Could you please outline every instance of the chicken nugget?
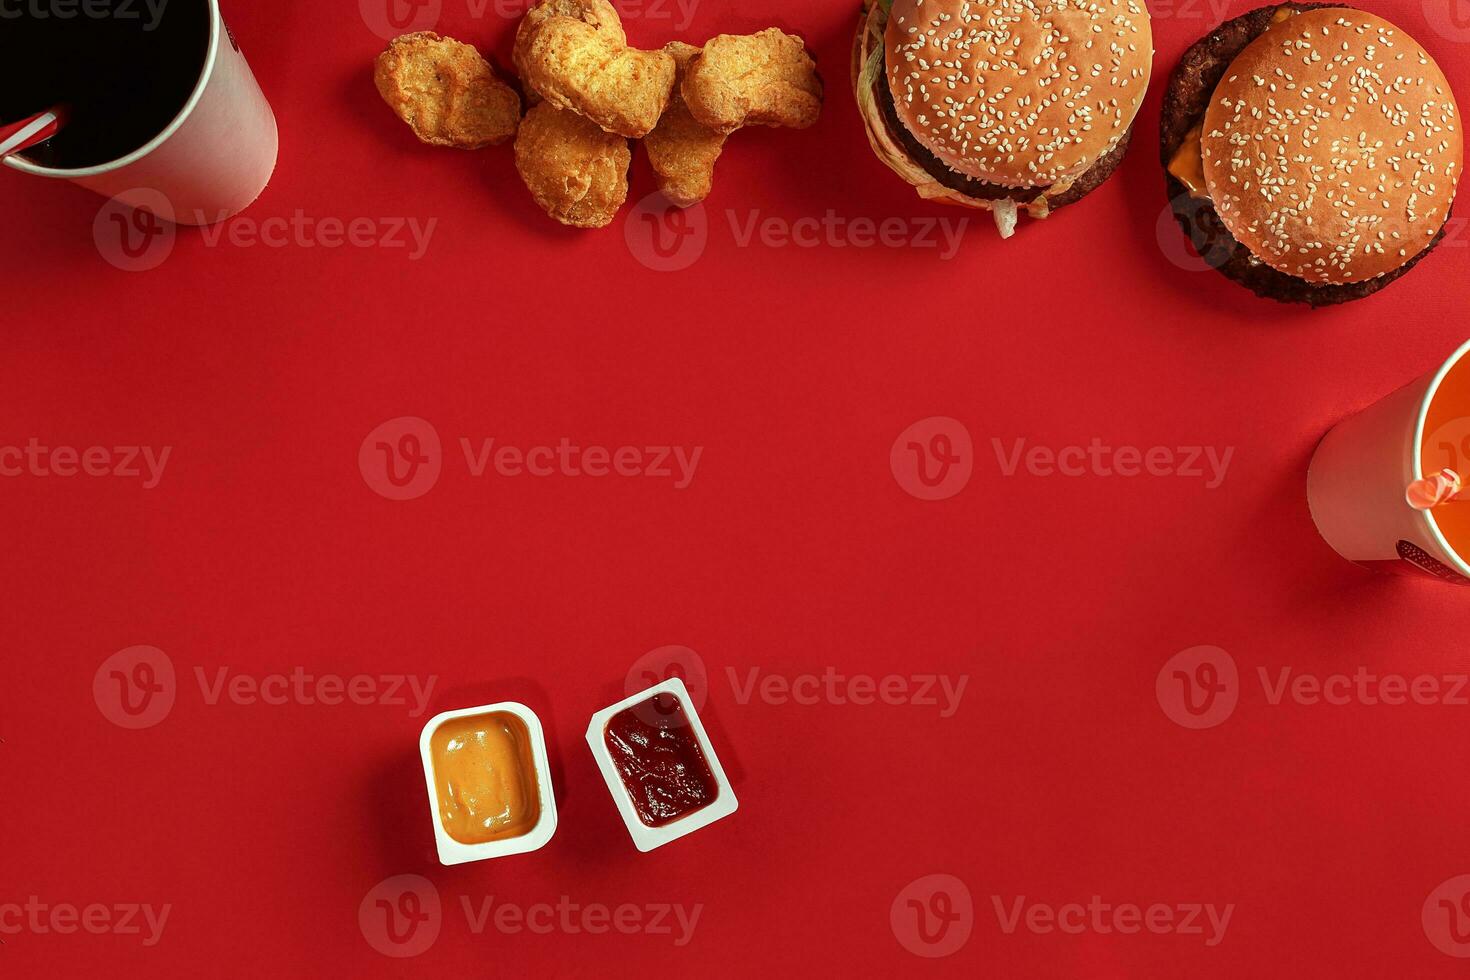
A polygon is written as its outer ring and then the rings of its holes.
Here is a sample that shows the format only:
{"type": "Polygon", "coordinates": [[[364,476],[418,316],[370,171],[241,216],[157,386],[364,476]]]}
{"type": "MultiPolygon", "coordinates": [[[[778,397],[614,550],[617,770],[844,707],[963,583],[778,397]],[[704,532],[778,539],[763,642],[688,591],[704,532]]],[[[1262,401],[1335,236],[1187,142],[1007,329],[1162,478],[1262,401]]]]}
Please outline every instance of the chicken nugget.
{"type": "Polygon", "coordinates": [[[529,12],[519,28],[516,43],[516,63],[525,84],[552,105],[584,115],[606,131],[640,139],[655,127],[671,99],[677,68],[671,55],[663,51],[644,51],[628,47],[615,11],[605,0],[550,0],[529,12]],[[585,15],[573,18],[557,11],[576,7],[585,15]]]}
{"type": "Polygon", "coordinates": [[[627,199],[631,152],[627,139],[607,132],[579,114],[542,102],[532,108],[521,123],[514,146],[517,170],[538,204],[555,220],[574,227],[597,228],[608,225],[627,199]]]}
{"type": "Polygon", "coordinates": [[[471,149],[502,143],[514,135],[520,119],[520,96],[498,76],[474,47],[431,32],[420,32],[396,37],[375,62],[375,83],[383,99],[425,144],[471,149]]]}
{"type": "Polygon", "coordinates": [[[619,48],[626,47],[626,39],[617,10],[608,0],[541,0],[527,11],[518,28],[515,40],[513,59],[518,75],[525,76],[530,43],[536,32],[551,17],[562,17],[583,22],[604,34],[609,42],[619,48]]]}
{"type": "Polygon", "coordinates": [[[703,54],[693,62],[682,84],[682,95],[694,118],[712,130],[728,133],[748,124],[803,129],[815,124],[822,108],[823,84],[801,38],[770,28],[750,36],[719,35],[706,43],[703,54]]]}
{"type": "MultiPolygon", "coordinates": [[[[727,137],[700,124],[691,114],[676,85],[670,104],[658,124],[643,141],[661,192],[677,207],[687,208],[702,201],[711,193],[714,169],[727,137]]],[[[689,66],[701,54],[701,48],[674,40],[664,48],[675,60],[678,67],[678,79],[681,83],[689,66]]]]}

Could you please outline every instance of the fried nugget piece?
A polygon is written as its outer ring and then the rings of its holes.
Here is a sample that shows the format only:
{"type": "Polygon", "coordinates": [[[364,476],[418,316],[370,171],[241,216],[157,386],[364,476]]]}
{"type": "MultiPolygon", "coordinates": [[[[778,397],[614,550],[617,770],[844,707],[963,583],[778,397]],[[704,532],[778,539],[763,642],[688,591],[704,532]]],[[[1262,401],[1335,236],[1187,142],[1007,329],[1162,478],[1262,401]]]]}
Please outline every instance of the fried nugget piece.
{"type": "Polygon", "coordinates": [[[552,105],[582,114],[607,131],[639,139],[654,128],[670,101],[677,68],[671,55],[663,51],[644,51],[628,47],[615,9],[605,0],[544,0],[524,18],[517,32],[515,61],[524,83],[552,105]]]}
{"type": "Polygon", "coordinates": [[[627,43],[619,15],[609,0],[541,0],[528,10],[517,30],[513,59],[518,74],[525,76],[525,66],[531,41],[536,33],[551,17],[562,17],[583,22],[603,34],[610,43],[619,48],[626,47],[627,43]]]}
{"type": "Polygon", "coordinates": [[[702,55],[693,62],[682,84],[682,96],[694,118],[704,126],[726,134],[749,124],[804,129],[816,123],[822,107],[823,84],[801,38],[770,28],[751,36],[720,35],[707,41],[702,55]]]}
{"type": "MultiPolygon", "coordinates": [[[[711,192],[715,165],[722,151],[727,136],[702,125],[691,115],[676,84],[674,96],[655,129],[645,138],[644,143],[661,191],[670,202],[685,209],[703,201],[711,192]]],[[[674,40],[664,48],[675,60],[679,70],[678,79],[681,84],[690,65],[701,53],[701,48],[674,40]]]]}
{"type": "Polygon", "coordinates": [[[520,98],[516,91],[495,75],[491,67],[473,46],[430,32],[420,32],[396,37],[375,62],[375,83],[383,99],[425,144],[473,149],[504,142],[514,135],[520,119],[520,98]]]}
{"type": "Polygon", "coordinates": [[[533,107],[522,122],[514,145],[517,170],[538,204],[555,220],[574,227],[597,228],[608,225],[627,199],[631,151],[627,139],[607,132],[579,114],[542,102],[533,107]]]}

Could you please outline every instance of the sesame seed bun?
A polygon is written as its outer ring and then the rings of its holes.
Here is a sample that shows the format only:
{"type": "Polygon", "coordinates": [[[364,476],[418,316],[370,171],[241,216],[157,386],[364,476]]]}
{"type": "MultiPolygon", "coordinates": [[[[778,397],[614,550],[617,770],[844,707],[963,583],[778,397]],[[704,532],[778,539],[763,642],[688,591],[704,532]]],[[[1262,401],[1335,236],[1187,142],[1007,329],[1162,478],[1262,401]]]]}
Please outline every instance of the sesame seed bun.
{"type": "Polygon", "coordinates": [[[1150,13],[1140,0],[894,0],[886,26],[886,76],[900,123],[928,150],[955,172],[1001,187],[1024,188],[1049,187],[1081,176],[1125,138],[1148,88],[1152,56],[1150,13]]]}
{"type": "Polygon", "coordinates": [[[1281,272],[1313,284],[1341,285],[1377,279],[1406,265],[1435,241],[1449,214],[1463,164],[1463,142],[1455,99],[1441,70],[1417,42],[1381,18],[1349,7],[1305,9],[1273,21],[1236,56],[1215,89],[1203,119],[1201,138],[1204,178],[1217,214],[1230,233],[1259,260],[1281,272]]]}

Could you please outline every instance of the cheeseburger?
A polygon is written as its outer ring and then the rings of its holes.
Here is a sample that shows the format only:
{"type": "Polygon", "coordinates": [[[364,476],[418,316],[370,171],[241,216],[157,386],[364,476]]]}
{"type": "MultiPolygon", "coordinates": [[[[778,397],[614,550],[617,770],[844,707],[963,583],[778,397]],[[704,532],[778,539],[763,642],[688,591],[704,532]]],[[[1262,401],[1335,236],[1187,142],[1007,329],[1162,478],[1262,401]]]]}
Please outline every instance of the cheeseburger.
{"type": "Polygon", "coordinates": [[[1021,209],[1038,219],[1089,194],[1115,170],[1126,151],[1134,119],[1147,91],[1152,61],[1151,21],[1144,0],[867,0],[852,61],[854,85],[870,141],[877,155],[925,198],[993,212],[1003,237],[1011,236],[1021,209]]]}
{"type": "Polygon", "coordinates": [[[1463,166],[1463,140],[1455,100],[1444,74],[1420,44],[1381,18],[1350,7],[1287,3],[1257,10],[1224,24],[1185,53],[1166,94],[1161,124],[1161,149],[1173,211],[1200,254],[1219,271],[1265,297],[1320,306],[1362,299],[1403,275],[1429,253],[1442,238],[1463,166]]]}

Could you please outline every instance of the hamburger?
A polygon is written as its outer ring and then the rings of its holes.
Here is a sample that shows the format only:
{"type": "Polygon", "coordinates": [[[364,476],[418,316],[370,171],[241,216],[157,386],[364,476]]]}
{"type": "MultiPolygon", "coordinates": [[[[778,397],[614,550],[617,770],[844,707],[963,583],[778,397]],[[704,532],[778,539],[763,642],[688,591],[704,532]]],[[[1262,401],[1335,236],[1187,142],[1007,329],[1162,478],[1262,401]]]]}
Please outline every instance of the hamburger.
{"type": "Polygon", "coordinates": [[[1166,91],[1161,120],[1161,151],[1172,210],[1196,249],[1215,269],[1266,298],[1321,306],[1361,299],[1392,283],[1427,256],[1442,239],[1463,166],[1463,139],[1454,96],[1442,71],[1421,45],[1382,18],[1350,7],[1291,3],[1258,9],[1227,22],[1186,51],[1166,91]]]}
{"type": "Polygon", "coordinates": [[[1150,78],[1153,49],[1150,16],[1143,0],[866,0],[854,50],[852,75],[859,106],[874,153],[925,198],[992,212],[1003,237],[1012,235],[1021,210],[1038,219],[1077,201],[1102,184],[1122,160],[1150,78]]]}

